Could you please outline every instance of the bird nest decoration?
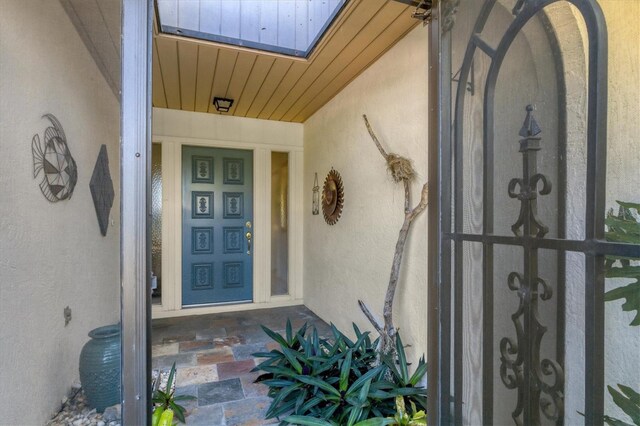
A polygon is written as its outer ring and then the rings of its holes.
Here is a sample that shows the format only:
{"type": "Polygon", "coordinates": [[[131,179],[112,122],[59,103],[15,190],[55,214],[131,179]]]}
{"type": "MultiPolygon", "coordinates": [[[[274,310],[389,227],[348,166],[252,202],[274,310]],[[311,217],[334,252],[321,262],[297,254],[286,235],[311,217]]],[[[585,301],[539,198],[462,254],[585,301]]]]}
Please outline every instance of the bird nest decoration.
{"type": "Polygon", "coordinates": [[[322,193],[322,208],[325,221],[330,225],[334,225],[338,220],[342,212],[344,201],[344,186],[340,174],[332,168],[325,180],[322,193]]]}

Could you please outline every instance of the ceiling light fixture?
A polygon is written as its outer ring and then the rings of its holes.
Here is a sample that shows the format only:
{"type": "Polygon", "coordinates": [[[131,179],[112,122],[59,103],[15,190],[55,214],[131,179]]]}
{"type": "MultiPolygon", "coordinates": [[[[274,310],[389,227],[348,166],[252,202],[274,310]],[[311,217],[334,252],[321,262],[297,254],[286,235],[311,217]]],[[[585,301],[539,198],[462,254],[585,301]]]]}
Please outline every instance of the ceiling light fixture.
{"type": "Polygon", "coordinates": [[[214,97],[213,102],[213,104],[218,112],[229,112],[229,111],[233,104],[234,100],[232,99],[222,98],[218,97],[214,97]]]}

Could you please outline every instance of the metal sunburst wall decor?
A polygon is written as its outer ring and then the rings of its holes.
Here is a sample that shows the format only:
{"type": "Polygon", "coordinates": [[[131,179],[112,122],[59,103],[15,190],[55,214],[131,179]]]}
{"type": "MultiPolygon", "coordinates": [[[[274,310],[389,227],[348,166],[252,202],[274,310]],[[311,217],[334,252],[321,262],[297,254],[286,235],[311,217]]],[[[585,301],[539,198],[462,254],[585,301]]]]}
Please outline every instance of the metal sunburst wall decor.
{"type": "Polygon", "coordinates": [[[344,186],[340,174],[332,168],[325,180],[322,195],[322,205],[323,215],[327,224],[334,225],[338,220],[342,212],[344,201],[344,186]]]}
{"type": "Polygon", "coordinates": [[[31,147],[33,158],[34,180],[42,170],[43,174],[42,180],[39,184],[41,191],[47,200],[53,203],[71,198],[77,181],[77,165],[70,152],[62,125],[53,114],[45,114],[42,118],[46,118],[53,124],[44,130],[44,139],[42,143],[38,134],[33,135],[31,147]]]}
{"type": "Polygon", "coordinates": [[[102,144],[93,172],[90,183],[90,189],[95,208],[100,230],[102,235],[106,236],[110,211],[112,207],[115,193],[112,180],[110,174],[108,158],[106,145],[102,144]]]}

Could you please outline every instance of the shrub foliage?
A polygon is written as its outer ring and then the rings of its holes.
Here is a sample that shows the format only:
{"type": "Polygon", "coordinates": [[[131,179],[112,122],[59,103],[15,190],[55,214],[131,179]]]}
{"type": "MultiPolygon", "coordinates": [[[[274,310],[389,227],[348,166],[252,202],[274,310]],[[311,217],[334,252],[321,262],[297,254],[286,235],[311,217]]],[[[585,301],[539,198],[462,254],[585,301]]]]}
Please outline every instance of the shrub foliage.
{"type": "MultiPolygon", "coordinates": [[[[330,424],[353,425],[368,419],[388,417],[396,415],[396,397],[401,396],[409,403],[421,409],[426,409],[426,389],[418,385],[426,373],[426,364],[422,356],[414,372],[410,375],[404,348],[399,335],[396,343],[397,359],[383,358],[383,363],[377,362],[377,350],[378,340],[371,341],[368,332],[361,332],[354,323],[355,340],[352,340],[332,325],[332,337],[320,338],[317,329],[306,324],[297,331],[293,331],[289,320],[284,336],[262,326],[266,334],[281,346],[266,353],[254,353],[255,357],[265,359],[253,370],[265,372],[255,381],[267,385],[272,402],[267,413],[267,418],[279,418],[283,416],[295,416],[288,419],[312,418],[325,421],[330,424]]],[[[281,424],[290,423],[286,417],[281,424]]]]}

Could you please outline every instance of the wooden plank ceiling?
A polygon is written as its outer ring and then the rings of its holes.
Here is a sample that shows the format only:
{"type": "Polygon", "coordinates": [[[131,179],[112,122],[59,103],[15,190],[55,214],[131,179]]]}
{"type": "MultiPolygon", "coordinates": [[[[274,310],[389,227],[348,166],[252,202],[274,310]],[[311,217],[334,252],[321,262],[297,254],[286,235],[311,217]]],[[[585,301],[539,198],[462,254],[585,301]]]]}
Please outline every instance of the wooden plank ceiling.
{"type": "Polygon", "coordinates": [[[217,113],[212,104],[213,96],[235,99],[229,115],[292,122],[303,122],[330,100],[344,87],[398,41],[419,22],[410,16],[414,8],[392,0],[350,0],[307,60],[238,47],[159,33],[157,22],[153,42],[153,103],[155,107],[201,112],[217,113]]]}

